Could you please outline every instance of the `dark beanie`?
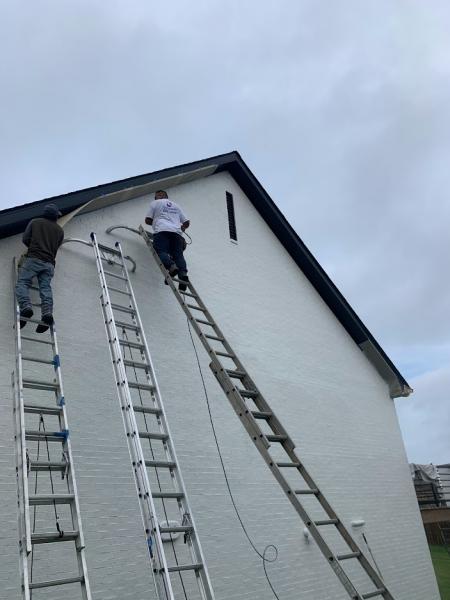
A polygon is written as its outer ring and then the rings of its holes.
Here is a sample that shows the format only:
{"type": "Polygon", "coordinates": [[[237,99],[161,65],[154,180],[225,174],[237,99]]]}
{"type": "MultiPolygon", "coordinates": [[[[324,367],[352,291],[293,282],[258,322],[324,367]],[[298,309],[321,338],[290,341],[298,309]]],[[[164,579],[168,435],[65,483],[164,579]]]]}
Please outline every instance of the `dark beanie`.
{"type": "Polygon", "coordinates": [[[56,204],[47,204],[44,208],[43,216],[51,220],[56,221],[62,214],[59,210],[56,204]]]}

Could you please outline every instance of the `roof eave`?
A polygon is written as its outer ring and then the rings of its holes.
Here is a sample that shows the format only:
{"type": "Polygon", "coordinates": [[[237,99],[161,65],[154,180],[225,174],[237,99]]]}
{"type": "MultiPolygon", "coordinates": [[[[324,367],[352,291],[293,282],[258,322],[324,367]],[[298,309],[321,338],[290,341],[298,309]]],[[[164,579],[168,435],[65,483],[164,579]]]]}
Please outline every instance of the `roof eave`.
{"type": "Polygon", "coordinates": [[[293,259],[340,322],[387,383],[391,397],[406,397],[413,391],[401,374],[317,261],[253,174],[237,151],[227,153],[142,175],[124,179],[49,198],[1,211],[0,238],[7,237],[22,232],[30,219],[40,216],[44,203],[51,202],[57,204],[61,211],[65,215],[96,198],[114,195],[134,187],[138,188],[159,181],[211,166],[215,167],[215,172],[228,171],[234,178],[293,259]]]}

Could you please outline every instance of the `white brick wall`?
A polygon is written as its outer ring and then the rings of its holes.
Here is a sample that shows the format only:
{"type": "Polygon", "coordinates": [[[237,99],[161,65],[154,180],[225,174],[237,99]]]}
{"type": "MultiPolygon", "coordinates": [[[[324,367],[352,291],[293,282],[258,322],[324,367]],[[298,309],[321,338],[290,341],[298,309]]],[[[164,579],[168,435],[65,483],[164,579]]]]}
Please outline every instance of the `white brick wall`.
{"type": "MultiPolygon", "coordinates": [[[[193,281],[234,348],[292,436],[302,458],[347,526],[357,517],[366,520],[365,531],[381,570],[396,600],[438,600],[438,594],[394,408],[386,385],[326,306],[230,176],[224,173],[171,189],[171,196],[182,204],[193,221],[190,232],[195,242],[186,253],[193,281]],[[234,195],[239,244],[228,241],[225,189],[234,195]]],[[[97,275],[91,249],[71,243],[60,251],[54,284],[58,333],[92,589],[95,600],[141,600],[153,598],[145,544],[102,320],[97,275]]],[[[131,233],[118,231],[124,250],[139,262],[132,279],[206,558],[218,600],[268,600],[272,598],[260,562],[244,537],[230,503],[213,440],[201,384],[184,317],[143,242],[131,233]]],[[[199,349],[215,422],[229,476],[242,517],[259,549],[272,542],[279,547],[279,560],[267,568],[281,599],[344,600],[347,596],[313,543],[306,543],[297,517],[249,439],[209,370],[207,356],[199,345],[199,349]]],[[[0,260],[4,275],[0,283],[0,372],[0,600],[19,599],[14,463],[9,379],[13,364],[10,269],[12,256],[21,252],[19,236],[1,241],[0,260]]],[[[142,221],[150,198],[140,198],[76,218],[66,227],[66,236],[88,239],[90,231],[96,231],[100,240],[113,245],[114,238],[103,233],[108,226],[121,223],[136,226],[142,221]]],[[[61,598],[57,593],[44,598],[61,598]]]]}

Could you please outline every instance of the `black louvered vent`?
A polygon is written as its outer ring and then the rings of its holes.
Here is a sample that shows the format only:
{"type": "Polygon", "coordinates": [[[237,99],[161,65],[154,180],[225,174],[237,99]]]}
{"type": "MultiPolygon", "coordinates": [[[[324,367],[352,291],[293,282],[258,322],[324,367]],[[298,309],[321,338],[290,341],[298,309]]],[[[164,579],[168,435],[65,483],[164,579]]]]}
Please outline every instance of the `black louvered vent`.
{"type": "Polygon", "coordinates": [[[230,239],[237,241],[237,235],[235,215],[234,208],[234,203],[232,194],[226,191],[226,197],[228,217],[229,229],[230,239]]]}

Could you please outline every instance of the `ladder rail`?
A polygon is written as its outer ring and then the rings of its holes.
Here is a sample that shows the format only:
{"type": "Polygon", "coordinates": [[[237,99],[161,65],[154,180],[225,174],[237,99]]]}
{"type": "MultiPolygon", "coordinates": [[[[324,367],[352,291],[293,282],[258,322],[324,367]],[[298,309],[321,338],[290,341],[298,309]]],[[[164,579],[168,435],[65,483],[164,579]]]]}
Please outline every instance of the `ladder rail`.
{"type": "MultiPolygon", "coordinates": [[[[137,324],[139,328],[139,335],[142,341],[144,349],[145,359],[150,369],[151,377],[151,381],[155,389],[155,393],[157,400],[158,409],[161,411],[160,418],[162,422],[162,429],[168,436],[164,446],[167,444],[170,448],[169,452],[166,452],[167,458],[173,461],[178,465],[179,464],[165,408],[162,400],[162,396],[156,376],[155,368],[151,357],[134,292],[129,282],[129,276],[127,267],[123,258],[123,252],[120,244],[118,241],[116,244],[122,258],[123,267],[127,280],[127,288],[130,294],[131,301],[136,317],[137,324]]],[[[171,472],[177,480],[178,489],[184,494],[181,503],[185,505],[183,513],[188,514],[195,536],[189,536],[189,542],[193,544],[194,550],[191,554],[193,559],[200,560],[203,566],[201,570],[195,572],[197,579],[202,580],[203,590],[203,594],[206,600],[213,600],[212,586],[202,548],[197,533],[197,529],[192,511],[191,511],[184,481],[180,467],[171,472]]]]}
{"type": "Polygon", "coordinates": [[[19,538],[19,564],[21,579],[23,583],[23,590],[24,600],[30,600],[27,561],[26,534],[24,530],[25,516],[25,511],[24,492],[22,478],[20,474],[20,462],[22,459],[22,442],[20,434],[20,424],[18,424],[19,414],[19,408],[17,400],[17,384],[14,370],[11,374],[11,383],[13,402],[14,431],[15,439],[16,478],[17,488],[17,501],[18,509],[17,513],[19,538]]]}
{"type": "Polygon", "coordinates": [[[15,256],[13,262],[13,290],[15,325],[16,366],[17,398],[16,410],[18,411],[18,418],[20,441],[20,460],[17,466],[21,472],[22,487],[23,493],[25,528],[25,551],[27,555],[31,553],[32,549],[31,540],[31,531],[29,509],[29,500],[28,479],[26,470],[27,460],[26,452],[25,423],[23,388],[22,349],[22,344],[20,330],[20,313],[18,305],[16,301],[15,287],[17,268],[15,256]]]}
{"type": "MultiPolygon", "coordinates": [[[[157,255],[149,236],[143,227],[139,225],[139,231],[172,291],[211,359],[210,367],[218,380],[226,395],[260,453],[298,514],[307,527],[320,549],[352,600],[361,600],[368,595],[359,593],[340,564],[336,554],[332,552],[315,523],[304,508],[277,464],[269,453],[270,443],[262,432],[229,374],[222,364],[220,356],[211,345],[192,312],[196,307],[187,303],[157,255]]],[[[241,381],[251,390],[256,390],[259,406],[270,411],[271,426],[276,433],[287,437],[282,446],[294,465],[298,463],[297,469],[310,488],[317,490],[316,498],[345,541],[376,588],[385,600],[394,600],[380,576],[365,556],[351,535],[323,495],[314,480],[295,453],[295,446],[281,423],[276,417],[233,350],[197,292],[190,280],[188,284],[190,296],[194,297],[200,309],[215,332],[215,337],[224,347],[236,366],[236,370],[242,372],[241,381]]]]}
{"type": "MultiPolygon", "coordinates": [[[[69,491],[74,496],[73,501],[70,505],[72,520],[76,519],[78,536],[75,542],[77,559],[79,571],[83,575],[81,584],[83,600],[89,600],[91,596],[90,584],[88,574],[85,552],[85,542],[81,518],[81,513],[72,451],[70,435],[66,438],[64,445],[70,467],[66,475],[69,491]]],[[[55,326],[53,325],[51,329],[51,338],[53,351],[55,376],[57,381],[59,396],[57,402],[61,409],[59,416],[62,431],[69,431],[62,376],[59,349],[57,339],[55,326]]]]}

